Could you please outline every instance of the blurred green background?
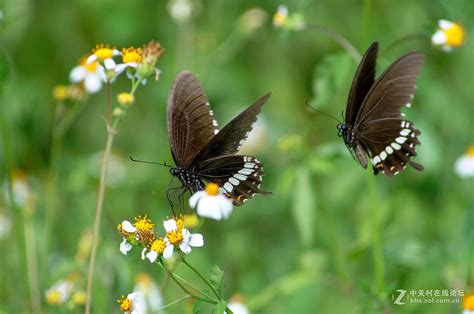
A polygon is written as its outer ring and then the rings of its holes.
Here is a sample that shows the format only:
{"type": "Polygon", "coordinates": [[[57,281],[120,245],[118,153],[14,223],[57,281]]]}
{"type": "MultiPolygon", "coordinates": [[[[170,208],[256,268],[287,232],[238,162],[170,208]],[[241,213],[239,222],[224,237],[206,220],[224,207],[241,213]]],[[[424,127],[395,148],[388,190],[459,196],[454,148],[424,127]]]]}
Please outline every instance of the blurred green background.
{"type": "MultiPolygon", "coordinates": [[[[374,177],[358,166],[337,136],[336,121],[308,109],[304,101],[311,100],[321,110],[339,117],[357,64],[329,36],[313,30],[287,31],[272,27],[272,17],[281,1],[191,1],[191,17],[179,20],[169,12],[174,1],[55,1],[1,0],[0,4],[1,112],[2,134],[0,152],[2,189],[0,215],[11,225],[0,239],[0,313],[31,312],[31,281],[27,269],[38,269],[38,288],[43,313],[83,312],[83,306],[70,301],[59,305],[48,304],[44,293],[56,282],[78,271],[77,290],[86,289],[88,238],[94,219],[98,185],[98,157],[105,144],[106,134],[103,119],[105,96],[104,90],[87,98],[63,138],[56,162],[51,156],[52,134],[56,104],[51,91],[56,84],[68,84],[69,71],[99,42],[119,47],[140,46],[155,38],[166,50],[157,65],[162,71],[161,78],[140,88],[114,142],[114,160],[106,195],[94,286],[93,313],[118,312],[117,298],[132,291],[137,273],[146,272],[160,286],[164,277],[162,268],[140,260],[138,248],[124,257],[118,249],[121,238],[115,227],[123,220],[146,214],[158,225],[171,214],[165,195],[170,179],[167,168],[129,162],[128,155],[147,160],[171,162],[166,125],[167,94],[178,71],[188,69],[199,77],[221,126],[263,94],[273,92],[245,149],[265,163],[264,188],[275,193],[269,196],[259,196],[235,210],[228,221],[204,221],[196,231],[205,234],[205,247],[194,249],[188,259],[205,274],[215,263],[225,271],[225,293],[228,298],[238,293],[252,313],[340,313],[344,312],[461,313],[461,304],[392,304],[394,290],[453,289],[474,292],[474,203],[472,179],[462,179],[454,172],[454,163],[473,142],[474,93],[473,40],[449,54],[433,47],[429,39],[441,18],[461,22],[469,35],[474,33],[474,7],[470,0],[448,1],[354,1],[287,1],[290,13],[302,13],[306,22],[326,26],[346,37],[362,53],[371,41],[379,40],[382,51],[378,63],[378,73],[403,53],[415,50],[425,51],[426,57],[413,106],[406,114],[422,132],[417,161],[426,167],[422,173],[409,168],[395,178],[374,177]],[[28,209],[12,210],[6,195],[8,155],[14,168],[26,173],[35,205],[28,209]],[[48,208],[48,181],[57,174],[56,208],[48,208]],[[382,49],[399,38],[418,32],[427,36],[405,41],[386,52],[382,49]],[[383,265],[374,265],[374,239],[380,239],[383,265]]],[[[171,281],[163,292],[165,305],[185,294],[171,281]]],[[[191,302],[184,301],[166,309],[167,313],[191,312],[191,302]]],[[[122,76],[113,86],[113,95],[128,89],[129,82],[122,76]]],[[[178,273],[196,283],[196,278],[178,265],[178,273]]]]}

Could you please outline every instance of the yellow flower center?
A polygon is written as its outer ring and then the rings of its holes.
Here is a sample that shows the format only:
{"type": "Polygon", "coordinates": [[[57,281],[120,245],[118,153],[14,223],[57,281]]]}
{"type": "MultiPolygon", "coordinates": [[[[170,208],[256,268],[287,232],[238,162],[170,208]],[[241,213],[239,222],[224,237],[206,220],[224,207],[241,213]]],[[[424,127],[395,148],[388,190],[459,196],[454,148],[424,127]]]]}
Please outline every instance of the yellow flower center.
{"type": "Polygon", "coordinates": [[[59,291],[57,290],[52,290],[47,293],[46,298],[48,304],[56,305],[60,303],[61,297],[61,295],[59,291]]]}
{"type": "Polygon", "coordinates": [[[208,195],[210,195],[214,196],[219,194],[219,186],[217,184],[213,183],[209,183],[208,185],[207,183],[205,190],[208,195]]]}
{"type": "Polygon", "coordinates": [[[82,291],[78,291],[80,292],[75,292],[72,297],[73,302],[76,304],[82,305],[85,304],[86,300],[86,294],[82,291]]]}
{"type": "Polygon", "coordinates": [[[64,85],[56,85],[53,89],[53,97],[58,101],[63,101],[67,99],[68,97],[68,87],[64,85]]]}
{"type": "Polygon", "coordinates": [[[124,106],[131,105],[134,101],[134,96],[131,94],[126,92],[122,92],[117,95],[117,100],[120,104],[124,106]]]}
{"type": "Polygon", "coordinates": [[[152,250],[160,254],[162,254],[166,246],[166,244],[163,238],[159,238],[159,239],[154,241],[151,246],[151,250],[152,250]]]}
{"type": "Polygon", "coordinates": [[[465,310],[467,310],[474,311],[474,294],[469,294],[471,295],[467,295],[464,297],[463,308],[465,310]]]}
{"type": "Polygon", "coordinates": [[[273,18],[273,22],[274,26],[279,27],[280,27],[286,22],[288,17],[287,12],[286,12],[283,10],[279,10],[274,14],[273,18]]]}
{"type": "Polygon", "coordinates": [[[140,48],[135,48],[132,47],[128,48],[123,48],[122,51],[122,59],[123,63],[138,63],[142,61],[142,49],[140,48]]]}
{"type": "Polygon", "coordinates": [[[185,217],[182,214],[179,218],[175,219],[178,230],[182,230],[184,226],[185,217]]]}
{"type": "Polygon", "coordinates": [[[143,233],[151,233],[154,227],[154,224],[152,224],[151,220],[147,218],[146,214],[143,218],[141,216],[135,217],[135,221],[134,225],[138,232],[143,233]]]}
{"type": "Polygon", "coordinates": [[[93,53],[98,59],[103,60],[113,57],[113,48],[111,48],[107,45],[102,44],[98,44],[94,50],[93,48],[93,53]]]}
{"type": "Polygon", "coordinates": [[[451,27],[450,27],[444,31],[447,39],[446,44],[450,46],[457,47],[461,46],[464,42],[464,29],[461,25],[457,23],[453,23],[451,27]]]}
{"type": "Polygon", "coordinates": [[[120,305],[120,309],[122,312],[131,313],[132,311],[132,307],[133,303],[132,300],[129,299],[122,296],[121,299],[117,300],[117,301],[120,305]]]}
{"type": "Polygon", "coordinates": [[[184,226],[187,228],[195,228],[199,223],[199,219],[197,215],[196,214],[193,214],[185,216],[184,221],[184,226]]]}
{"type": "Polygon", "coordinates": [[[183,238],[182,231],[181,229],[177,229],[179,230],[168,232],[166,235],[166,236],[170,242],[172,244],[175,246],[179,245],[182,242],[183,238]]]}
{"type": "Polygon", "coordinates": [[[474,158],[474,145],[473,145],[471,146],[470,146],[466,152],[466,155],[469,157],[474,158]]]}

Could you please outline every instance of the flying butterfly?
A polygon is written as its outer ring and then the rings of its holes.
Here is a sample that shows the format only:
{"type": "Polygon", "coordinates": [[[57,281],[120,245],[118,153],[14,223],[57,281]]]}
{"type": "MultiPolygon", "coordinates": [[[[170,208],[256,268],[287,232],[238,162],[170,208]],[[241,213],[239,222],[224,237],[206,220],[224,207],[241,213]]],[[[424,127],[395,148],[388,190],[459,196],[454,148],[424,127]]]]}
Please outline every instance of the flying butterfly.
{"type": "Polygon", "coordinates": [[[219,187],[219,192],[232,199],[234,205],[241,205],[256,194],[267,194],[271,193],[260,189],[264,172],[262,163],[253,156],[236,155],[252,129],[252,125],[257,119],[262,107],[270,97],[271,93],[266,94],[238,115],[220,130],[214,117],[207,98],[199,81],[191,72],[183,71],[177,75],[169,96],[167,108],[167,116],[168,132],[171,151],[176,167],[170,169],[170,173],[181,181],[183,193],[187,191],[195,192],[204,189],[206,182],[216,183],[219,187]]]}
{"type": "Polygon", "coordinates": [[[344,142],[355,158],[363,168],[367,168],[368,162],[367,155],[373,166],[374,174],[381,172],[390,177],[395,175],[404,170],[409,165],[419,171],[423,170],[423,166],[413,161],[413,157],[417,155],[416,146],[420,144],[418,137],[422,132],[415,128],[413,122],[405,119],[401,107],[411,107],[416,87],[416,79],[424,62],[424,55],[419,52],[411,52],[401,57],[392,64],[375,81],[375,70],[378,47],[378,43],[374,41],[364,54],[355,74],[349,94],[344,122],[337,125],[338,135],[343,137],[344,142]]]}

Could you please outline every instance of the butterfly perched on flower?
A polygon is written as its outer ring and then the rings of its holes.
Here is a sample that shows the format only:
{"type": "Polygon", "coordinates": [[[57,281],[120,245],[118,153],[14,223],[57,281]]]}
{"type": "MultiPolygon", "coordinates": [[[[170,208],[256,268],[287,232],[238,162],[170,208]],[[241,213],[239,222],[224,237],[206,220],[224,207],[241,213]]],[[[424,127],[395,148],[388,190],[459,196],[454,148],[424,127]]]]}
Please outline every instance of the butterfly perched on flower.
{"type": "Polygon", "coordinates": [[[375,71],[378,43],[374,41],[364,54],[355,74],[349,94],[345,116],[345,122],[337,125],[338,130],[348,148],[362,167],[367,168],[369,157],[373,167],[374,173],[382,172],[388,176],[394,176],[405,169],[409,165],[418,170],[423,170],[423,166],[413,161],[413,157],[417,155],[416,146],[420,144],[418,137],[421,133],[414,125],[412,121],[407,120],[401,111],[402,107],[411,107],[416,87],[416,79],[424,62],[424,55],[419,52],[409,53],[401,57],[392,64],[375,81],[375,71]]]}
{"type": "Polygon", "coordinates": [[[260,98],[219,130],[208,100],[199,81],[192,73],[185,71],[178,74],[169,95],[167,110],[168,133],[171,151],[176,167],[170,169],[170,173],[181,181],[182,185],[181,189],[183,193],[187,191],[196,192],[204,189],[206,182],[218,184],[220,193],[230,198],[235,205],[242,205],[244,201],[252,197],[256,194],[269,194],[261,189],[263,170],[263,164],[253,156],[236,155],[252,129],[252,124],[257,120],[257,116],[271,95],[270,93],[260,98]]]}

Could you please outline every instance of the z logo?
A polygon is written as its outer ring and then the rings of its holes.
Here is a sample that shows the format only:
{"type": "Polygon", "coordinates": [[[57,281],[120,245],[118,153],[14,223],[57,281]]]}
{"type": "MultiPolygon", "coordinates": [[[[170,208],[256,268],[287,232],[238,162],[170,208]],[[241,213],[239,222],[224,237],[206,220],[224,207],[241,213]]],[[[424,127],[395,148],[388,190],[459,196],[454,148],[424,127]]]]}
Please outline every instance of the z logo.
{"type": "Polygon", "coordinates": [[[394,304],[399,305],[403,305],[406,303],[402,301],[407,291],[407,290],[402,289],[398,289],[394,291],[397,292],[399,292],[399,294],[395,299],[395,294],[396,293],[392,294],[392,299],[394,303],[394,304]]]}

